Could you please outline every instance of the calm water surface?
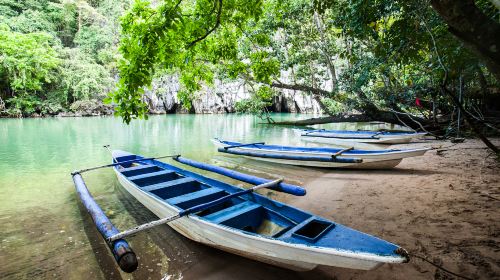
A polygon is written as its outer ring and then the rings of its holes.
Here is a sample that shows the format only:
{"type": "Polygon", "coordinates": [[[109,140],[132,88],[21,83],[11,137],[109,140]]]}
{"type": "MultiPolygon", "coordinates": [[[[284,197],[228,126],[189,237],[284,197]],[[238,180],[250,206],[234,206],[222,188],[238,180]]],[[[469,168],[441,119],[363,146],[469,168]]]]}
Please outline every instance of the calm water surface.
{"type": "MultiPolygon", "coordinates": [[[[109,153],[101,146],[109,144],[116,149],[121,149],[147,156],[178,154],[201,161],[228,165],[238,169],[238,158],[218,155],[209,139],[215,137],[231,140],[252,141],[264,141],[268,143],[303,144],[294,135],[291,128],[262,125],[257,117],[247,115],[164,115],[151,117],[146,121],[134,121],[128,126],[122,123],[120,119],[112,117],[77,118],[15,119],[0,119],[0,279],[27,279],[38,278],[61,279],[174,279],[194,275],[201,278],[216,270],[220,270],[215,278],[249,278],[257,269],[263,277],[294,277],[292,272],[265,265],[219,251],[190,241],[174,232],[166,225],[128,239],[141,260],[139,270],[132,275],[119,272],[107,250],[78,201],[75,193],[70,174],[74,170],[110,163],[109,153]]],[[[155,219],[154,215],[143,207],[119,187],[112,171],[105,169],[85,174],[86,182],[95,198],[119,229],[123,229],[155,219]]],[[[330,126],[334,128],[365,129],[371,126],[343,124],[330,126]]],[[[273,115],[276,120],[307,117],[303,115],[273,115]]],[[[268,172],[273,173],[291,173],[284,167],[278,165],[268,172]]]]}

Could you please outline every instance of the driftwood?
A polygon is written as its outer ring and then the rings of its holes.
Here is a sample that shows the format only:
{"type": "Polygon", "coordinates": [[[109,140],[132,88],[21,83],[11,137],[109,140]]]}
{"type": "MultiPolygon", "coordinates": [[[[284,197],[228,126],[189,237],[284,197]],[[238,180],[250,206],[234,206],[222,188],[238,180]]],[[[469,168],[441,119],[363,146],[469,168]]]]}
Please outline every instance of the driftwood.
{"type": "Polygon", "coordinates": [[[355,114],[349,115],[340,115],[324,117],[313,118],[300,120],[284,121],[279,121],[272,124],[279,125],[286,125],[301,126],[305,126],[319,124],[325,124],[335,122],[367,122],[373,120],[364,115],[359,114],[355,114]]]}
{"type": "Polygon", "coordinates": [[[305,126],[319,124],[324,124],[336,122],[336,123],[343,122],[369,122],[376,121],[389,123],[396,124],[402,124],[416,130],[421,130],[423,125],[429,124],[428,120],[406,114],[398,114],[394,112],[380,111],[375,113],[369,114],[339,114],[331,116],[289,121],[279,121],[272,124],[278,125],[282,125],[305,126]]]}

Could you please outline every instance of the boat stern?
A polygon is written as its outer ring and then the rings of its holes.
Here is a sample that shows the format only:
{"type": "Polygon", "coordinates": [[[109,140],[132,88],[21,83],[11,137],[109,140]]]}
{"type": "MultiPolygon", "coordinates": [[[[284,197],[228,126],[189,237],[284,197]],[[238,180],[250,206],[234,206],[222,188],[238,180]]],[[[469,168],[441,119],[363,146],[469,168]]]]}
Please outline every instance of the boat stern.
{"type": "MultiPolygon", "coordinates": [[[[113,150],[112,153],[112,157],[115,162],[119,162],[132,161],[138,158],[138,156],[134,154],[125,151],[119,150],[113,150]]],[[[123,165],[123,167],[127,167],[131,165],[132,163],[133,162],[123,165]]]]}

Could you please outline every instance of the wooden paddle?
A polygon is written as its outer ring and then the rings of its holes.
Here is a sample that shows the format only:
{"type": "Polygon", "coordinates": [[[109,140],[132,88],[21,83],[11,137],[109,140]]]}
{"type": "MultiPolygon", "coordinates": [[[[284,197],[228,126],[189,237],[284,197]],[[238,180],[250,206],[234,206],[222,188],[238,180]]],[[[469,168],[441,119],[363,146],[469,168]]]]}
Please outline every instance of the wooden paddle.
{"type": "Polygon", "coordinates": [[[271,187],[276,185],[283,181],[282,178],[273,181],[255,186],[249,189],[237,192],[212,201],[195,206],[181,211],[177,214],[173,216],[161,219],[132,228],[119,233],[112,236],[106,239],[108,242],[112,242],[134,234],[147,229],[160,225],[174,221],[182,217],[186,216],[190,214],[199,212],[220,204],[225,202],[231,199],[247,194],[251,193],[259,189],[271,187]]]}

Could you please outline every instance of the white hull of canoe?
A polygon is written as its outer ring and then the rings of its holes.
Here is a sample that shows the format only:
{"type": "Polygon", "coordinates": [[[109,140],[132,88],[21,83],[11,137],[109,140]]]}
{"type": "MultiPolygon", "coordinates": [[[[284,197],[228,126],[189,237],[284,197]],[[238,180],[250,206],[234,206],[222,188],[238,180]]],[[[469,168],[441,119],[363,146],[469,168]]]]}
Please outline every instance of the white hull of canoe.
{"type": "MultiPolygon", "coordinates": [[[[328,162],[307,161],[280,159],[244,156],[247,158],[269,162],[302,166],[334,168],[365,169],[378,169],[391,168],[396,166],[401,162],[403,158],[420,156],[430,149],[414,149],[412,150],[398,151],[382,153],[358,154],[350,154],[347,152],[341,155],[343,158],[360,158],[364,161],[361,163],[350,163],[328,162]]],[[[243,147],[239,148],[231,148],[235,150],[250,151],[259,154],[269,154],[271,153],[298,156],[319,156],[332,155],[327,153],[313,152],[287,151],[283,151],[253,148],[249,147],[243,147]]],[[[218,147],[222,147],[227,146],[216,140],[211,141],[218,147]]]]}
{"type": "Polygon", "coordinates": [[[355,141],[344,139],[331,138],[313,137],[300,137],[300,140],[308,142],[326,144],[332,147],[343,147],[347,148],[352,147],[355,149],[372,150],[381,150],[390,148],[391,144],[375,144],[355,142],[355,141]]]}
{"type": "Polygon", "coordinates": [[[246,158],[262,161],[283,164],[299,166],[311,167],[328,168],[336,168],[359,169],[383,169],[392,168],[398,165],[403,159],[393,160],[387,160],[374,162],[362,163],[349,163],[327,162],[320,162],[308,161],[292,160],[278,159],[243,156],[246,158]]]}
{"type": "MultiPolygon", "coordinates": [[[[187,216],[172,222],[168,225],[184,236],[192,240],[242,256],[274,265],[300,271],[312,270],[318,265],[322,265],[367,270],[373,269],[384,263],[401,263],[401,258],[381,256],[370,254],[337,250],[330,248],[321,248],[298,244],[292,244],[277,240],[243,233],[222,225],[214,224],[195,216],[187,216]]],[[[129,181],[122,174],[115,170],[119,181],[124,188],[141,203],[160,218],[169,217],[178,213],[176,209],[163,201],[139,189],[129,181]]]]}
{"type": "Polygon", "coordinates": [[[340,134],[324,132],[314,132],[304,136],[304,132],[298,129],[294,129],[295,134],[301,136],[301,138],[310,140],[318,142],[317,138],[318,139],[326,139],[321,143],[329,143],[333,144],[336,142],[342,142],[342,140],[353,142],[363,143],[378,144],[405,144],[409,143],[413,140],[423,137],[426,133],[417,133],[401,135],[377,135],[375,138],[357,139],[355,137],[359,137],[359,135],[353,134],[340,134]],[[346,138],[350,136],[354,137],[354,138],[346,138]],[[314,137],[316,136],[325,136],[323,137],[314,137]]]}

